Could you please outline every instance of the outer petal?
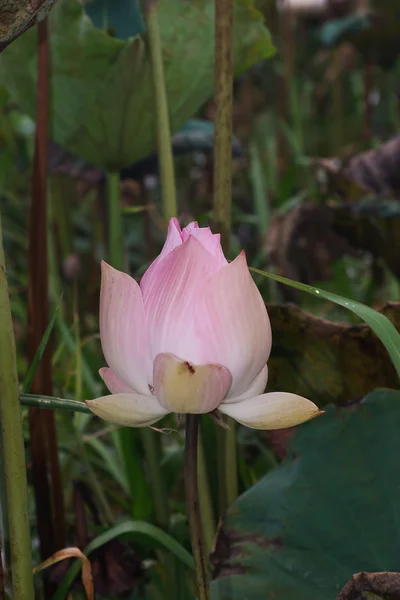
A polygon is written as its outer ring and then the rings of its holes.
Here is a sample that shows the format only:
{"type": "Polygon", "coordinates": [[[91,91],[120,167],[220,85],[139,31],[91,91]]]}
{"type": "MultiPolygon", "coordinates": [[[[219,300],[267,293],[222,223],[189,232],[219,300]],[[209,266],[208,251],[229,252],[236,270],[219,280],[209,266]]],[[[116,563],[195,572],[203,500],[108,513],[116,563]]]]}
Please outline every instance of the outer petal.
{"type": "Polygon", "coordinates": [[[100,301],[100,334],[103,353],[108,364],[116,376],[120,379],[132,390],[145,394],[149,393],[146,371],[146,352],[147,346],[144,309],[140,288],[136,281],[128,275],[113,268],[103,261],[100,301]]]}
{"type": "Polygon", "coordinates": [[[173,250],[178,246],[182,245],[182,235],[179,223],[176,218],[171,218],[168,227],[167,237],[162,250],[160,254],[151,264],[143,275],[141,281],[141,287],[146,286],[147,279],[151,278],[154,270],[165,257],[173,250]]]}
{"type": "Polygon", "coordinates": [[[195,318],[197,311],[197,304],[205,282],[218,268],[216,262],[207,250],[194,238],[190,237],[183,245],[174,249],[155,269],[150,280],[142,287],[146,318],[151,360],[159,353],[167,352],[195,364],[199,364],[220,361],[210,361],[204,358],[202,350],[202,339],[196,330],[195,318]]]}
{"type": "Polygon", "coordinates": [[[268,367],[266,364],[264,367],[256,377],[246,392],[237,397],[233,398],[227,398],[222,402],[229,403],[233,403],[240,402],[245,399],[260,395],[264,392],[267,384],[268,378],[268,367]]]}
{"type": "Polygon", "coordinates": [[[99,370],[99,373],[103,380],[105,384],[111,393],[112,394],[127,393],[131,394],[135,392],[121,380],[116,376],[110,368],[104,367],[99,370]]]}
{"type": "Polygon", "coordinates": [[[315,404],[305,398],[292,393],[278,392],[272,392],[250,398],[237,403],[223,404],[219,407],[219,411],[232,417],[240,423],[250,428],[270,430],[279,429],[295,426],[311,419],[323,413],[315,404]]]}
{"type": "Polygon", "coordinates": [[[85,402],[89,409],[96,415],[103,419],[117,424],[123,426],[139,427],[151,425],[159,420],[168,413],[159,403],[154,396],[144,396],[137,394],[117,393],[119,394],[109,395],[85,402]]]}
{"type": "Polygon", "coordinates": [[[228,398],[236,398],[247,392],[256,377],[265,366],[270,352],[272,339],[269,319],[265,305],[248,269],[245,255],[243,251],[235,260],[218,271],[204,286],[201,298],[201,306],[197,310],[197,329],[201,331],[203,342],[208,348],[207,362],[223,364],[232,373],[233,381],[228,398]]]}
{"type": "Polygon", "coordinates": [[[193,365],[181,360],[170,354],[164,353],[156,356],[154,363],[154,391],[161,405],[166,409],[173,412],[199,414],[210,412],[218,407],[229,389],[232,379],[231,375],[225,367],[216,364],[202,365],[193,365]]]}

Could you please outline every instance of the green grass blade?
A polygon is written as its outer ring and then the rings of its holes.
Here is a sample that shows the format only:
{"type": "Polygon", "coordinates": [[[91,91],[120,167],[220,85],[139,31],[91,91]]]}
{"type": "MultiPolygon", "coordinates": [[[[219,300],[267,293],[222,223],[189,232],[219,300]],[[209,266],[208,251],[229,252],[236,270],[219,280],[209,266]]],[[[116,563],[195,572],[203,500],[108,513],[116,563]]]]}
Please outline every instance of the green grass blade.
{"type": "MultiPolygon", "coordinates": [[[[166,532],[152,524],[141,521],[126,521],[115,526],[103,533],[99,535],[90,542],[83,551],[85,555],[89,557],[91,553],[112,540],[124,535],[147,537],[151,545],[161,546],[181,561],[188,568],[193,569],[193,562],[191,554],[178,542],[166,532]]],[[[64,600],[73,581],[79,572],[81,567],[81,560],[76,560],[70,568],[53,597],[53,600],[64,600]]]]}
{"type": "Polygon", "coordinates": [[[120,485],[128,497],[130,494],[130,490],[128,481],[124,470],[118,455],[116,456],[106,445],[96,438],[88,438],[84,440],[85,444],[91,447],[101,458],[104,465],[108,472],[120,485]]]}
{"type": "MultiPolygon", "coordinates": [[[[92,396],[97,397],[101,394],[102,384],[100,378],[97,380],[93,377],[91,369],[84,357],[82,352],[81,361],[82,376],[85,386],[92,396]]],[[[57,314],[56,319],[56,326],[59,332],[61,338],[70,354],[73,355],[76,353],[76,342],[75,338],[63,320],[61,315],[57,314]]]]}
{"type": "Polygon", "coordinates": [[[288,279],[280,276],[262,271],[254,268],[249,268],[253,272],[265,276],[278,282],[308,293],[314,296],[325,299],[350,310],[357,315],[367,323],[385,346],[389,354],[393,364],[400,378],[400,334],[391,322],[386,316],[363,304],[324,290],[288,279]]]}
{"type": "Polygon", "coordinates": [[[56,320],[57,314],[59,308],[59,304],[54,311],[52,316],[47,326],[39,346],[36,352],[32,362],[30,365],[24,381],[22,387],[23,392],[28,393],[40,362],[42,358],[44,352],[47,345],[56,320]]]}

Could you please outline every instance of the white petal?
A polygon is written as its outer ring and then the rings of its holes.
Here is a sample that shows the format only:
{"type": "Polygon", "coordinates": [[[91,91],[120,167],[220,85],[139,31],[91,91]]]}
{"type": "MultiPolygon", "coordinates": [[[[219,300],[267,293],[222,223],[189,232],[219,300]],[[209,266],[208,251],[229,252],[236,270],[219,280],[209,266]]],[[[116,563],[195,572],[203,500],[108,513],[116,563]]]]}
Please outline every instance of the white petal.
{"type": "Polygon", "coordinates": [[[138,393],[145,394],[149,393],[146,369],[147,357],[147,342],[146,338],[144,306],[140,287],[132,277],[113,268],[103,261],[100,300],[100,334],[103,352],[107,363],[115,375],[131,389],[138,393]]]}
{"type": "Polygon", "coordinates": [[[305,398],[292,393],[278,392],[265,393],[236,403],[220,404],[219,411],[230,416],[240,423],[248,427],[256,429],[270,430],[281,429],[297,425],[309,420],[323,413],[315,404],[305,398]]]}
{"type": "Polygon", "coordinates": [[[94,414],[103,419],[117,424],[122,426],[139,427],[148,426],[158,421],[168,413],[159,403],[155,396],[144,396],[137,394],[118,393],[118,394],[109,395],[85,402],[88,407],[94,414]]]}
{"type": "Polygon", "coordinates": [[[133,390],[117,377],[110,368],[104,367],[99,370],[99,373],[108,389],[112,394],[126,393],[131,394],[136,392],[133,390]]]}
{"type": "Polygon", "coordinates": [[[256,377],[246,392],[237,397],[230,398],[228,393],[227,398],[222,402],[226,403],[233,403],[240,402],[243,400],[257,396],[264,392],[267,384],[268,378],[268,367],[266,364],[264,367],[256,377]]]}
{"type": "Polygon", "coordinates": [[[172,412],[181,413],[201,414],[210,412],[217,408],[227,393],[231,384],[232,378],[229,372],[225,367],[216,364],[202,365],[192,365],[169,354],[165,353],[156,356],[154,363],[153,385],[155,393],[161,405],[166,409],[172,412]]]}

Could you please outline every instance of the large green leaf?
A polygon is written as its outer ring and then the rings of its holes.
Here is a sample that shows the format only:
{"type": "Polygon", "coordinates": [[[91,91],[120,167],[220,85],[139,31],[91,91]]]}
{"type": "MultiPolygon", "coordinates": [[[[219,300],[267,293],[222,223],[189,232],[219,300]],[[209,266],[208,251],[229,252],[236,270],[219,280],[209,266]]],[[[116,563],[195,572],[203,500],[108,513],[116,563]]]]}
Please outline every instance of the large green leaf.
{"type": "Polygon", "coordinates": [[[400,453],[400,391],[375,391],[361,403],[347,409],[330,407],[325,415],[297,428],[288,448],[288,459],[238,499],[230,509],[218,539],[213,560],[218,578],[213,582],[213,600],[334,600],[348,579],[356,572],[398,571],[400,551],[400,470],[398,464],[400,453]]]}
{"type": "MultiPolygon", "coordinates": [[[[51,137],[71,152],[94,164],[113,170],[126,166],[146,156],[152,151],[156,137],[155,128],[153,91],[148,50],[144,38],[139,37],[123,40],[112,37],[104,30],[96,28],[86,14],[80,0],[59,0],[50,16],[51,48],[51,137]]],[[[163,47],[165,75],[172,131],[176,131],[212,95],[214,78],[214,0],[159,0],[157,4],[163,47]]],[[[0,58],[0,76],[21,108],[31,116],[35,114],[36,53],[37,37],[35,31],[30,31],[8,48],[0,58]]],[[[272,54],[273,48],[269,34],[251,0],[235,0],[234,71],[239,73],[272,54]]]]}

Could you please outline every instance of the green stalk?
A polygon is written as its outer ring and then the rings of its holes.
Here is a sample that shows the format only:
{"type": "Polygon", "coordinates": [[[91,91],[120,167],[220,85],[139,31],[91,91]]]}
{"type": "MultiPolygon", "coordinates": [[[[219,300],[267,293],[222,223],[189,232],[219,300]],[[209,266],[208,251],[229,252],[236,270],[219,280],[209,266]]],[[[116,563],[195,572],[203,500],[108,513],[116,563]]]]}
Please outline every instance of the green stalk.
{"type": "Polygon", "coordinates": [[[209,579],[207,569],[207,561],[203,538],[201,513],[200,512],[200,502],[198,486],[198,441],[199,415],[189,414],[186,417],[185,456],[185,480],[186,502],[190,533],[196,576],[197,594],[198,600],[210,600],[210,594],[209,579]]]}
{"type": "MultiPolygon", "coordinates": [[[[232,133],[233,77],[233,0],[215,0],[215,98],[216,108],[215,131],[214,170],[214,222],[216,230],[220,231],[225,254],[229,257],[231,223],[232,183],[232,133]]],[[[234,501],[238,494],[237,480],[236,437],[235,433],[236,429],[235,420],[228,418],[229,430],[217,432],[220,437],[224,436],[225,444],[219,442],[220,453],[219,462],[219,478],[225,482],[225,496],[223,503],[228,505],[234,501]]]]}
{"type": "Polygon", "coordinates": [[[214,220],[216,229],[221,233],[223,247],[229,255],[229,248],[231,224],[232,178],[232,133],[233,77],[233,0],[215,0],[215,102],[216,106],[215,129],[214,160],[214,220]]]}
{"type": "Polygon", "coordinates": [[[27,488],[25,458],[20,404],[19,399],[14,337],[5,268],[5,263],[0,220],[0,418],[2,434],[2,448],[7,491],[7,501],[9,522],[13,599],[18,600],[34,600],[30,534],[28,516],[27,488]]]}
{"type": "Polygon", "coordinates": [[[162,50],[162,43],[160,35],[157,12],[156,0],[147,0],[145,4],[145,13],[148,31],[148,38],[151,62],[156,116],[158,151],[164,217],[166,221],[178,214],[177,206],[175,180],[173,156],[172,152],[168,105],[165,83],[162,50]]]}
{"type": "Polygon", "coordinates": [[[86,414],[93,414],[84,402],[70,399],[64,399],[48,396],[21,393],[20,397],[21,405],[34,407],[42,409],[57,410],[61,410],[71,412],[76,412],[86,414]]]}

